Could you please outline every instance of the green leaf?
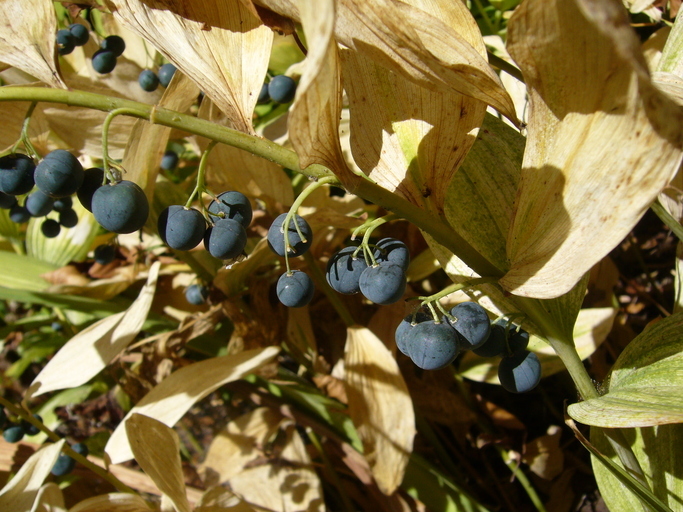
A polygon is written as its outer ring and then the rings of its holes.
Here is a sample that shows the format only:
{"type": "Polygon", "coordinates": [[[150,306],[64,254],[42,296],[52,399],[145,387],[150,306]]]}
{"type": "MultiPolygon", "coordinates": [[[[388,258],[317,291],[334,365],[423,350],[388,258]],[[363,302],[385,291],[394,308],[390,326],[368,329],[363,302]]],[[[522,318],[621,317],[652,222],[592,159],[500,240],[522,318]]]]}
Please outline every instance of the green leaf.
{"type": "MultiPolygon", "coordinates": [[[[5,288],[32,291],[41,291],[49,288],[49,283],[40,276],[43,274],[53,271],[58,267],[51,264],[32,257],[6,251],[0,251],[0,281],[5,288]]],[[[15,299],[15,297],[0,297],[8,299],[15,299]]]]}
{"type": "MultiPolygon", "coordinates": [[[[0,300],[15,300],[19,302],[26,303],[40,304],[49,307],[54,307],[80,311],[86,311],[105,316],[109,314],[122,311],[130,305],[130,301],[126,301],[118,298],[106,302],[82,297],[43,293],[29,289],[13,289],[0,286],[0,300]]],[[[2,265],[4,259],[0,255],[0,279],[3,279],[1,268],[7,268],[2,265]]],[[[20,258],[28,258],[25,255],[20,258]]],[[[8,284],[6,280],[2,284],[8,284]]]]}
{"type": "Polygon", "coordinates": [[[629,344],[616,361],[611,376],[608,393],[600,397],[569,406],[568,411],[571,417],[580,422],[591,425],[610,428],[627,427],[641,427],[683,422],[683,313],[677,313],[656,323],[639,335],[629,344]]]}

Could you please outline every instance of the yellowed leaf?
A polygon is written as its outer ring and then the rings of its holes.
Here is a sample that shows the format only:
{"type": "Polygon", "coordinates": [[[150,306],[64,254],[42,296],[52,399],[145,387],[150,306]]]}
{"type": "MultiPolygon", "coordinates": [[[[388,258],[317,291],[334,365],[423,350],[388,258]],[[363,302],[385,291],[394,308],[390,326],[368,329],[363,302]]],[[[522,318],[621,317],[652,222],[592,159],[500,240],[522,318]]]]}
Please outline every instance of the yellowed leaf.
{"type": "Polygon", "coordinates": [[[344,360],[346,390],[349,406],[349,413],[364,447],[364,453],[380,490],[387,495],[392,494],[401,483],[413,446],[413,439],[416,432],[413,405],[404,380],[391,353],[378,337],[367,328],[356,326],[348,328],[344,360]]]}
{"type": "Polygon", "coordinates": [[[197,83],[228,117],[231,127],[247,133],[253,133],[251,118],[267,69],[272,39],[272,31],[261,23],[242,2],[216,2],[208,0],[195,0],[191,2],[154,0],[150,1],[132,0],[107,0],[107,4],[119,22],[128,29],[140,35],[150,42],[180,70],[197,83]]]}
{"type": "Polygon", "coordinates": [[[80,502],[69,510],[69,512],[149,512],[152,510],[140,496],[128,493],[110,493],[86,499],[80,502]]]}
{"type": "Polygon", "coordinates": [[[189,365],[173,373],[154,388],[132,409],[113,433],[105,448],[114,464],[130,460],[133,456],[125,430],[125,423],[132,414],[138,413],[156,419],[169,426],[173,426],[187,411],[195,403],[222,385],[245,376],[272,360],[279,352],[278,346],[241,352],[237,354],[214,358],[189,365]]]}
{"type": "Polygon", "coordinates": [[[353,173],[344,163],[339,135],[339,127],[342,95],[341,76],[341,67],[336,43],[334,39],[335,5],[334,0],[299,0],[298,5],[309,50],[303,66],[302,74],[298,87],[295,101],[291,108],[288,123],[289,138],[299,157],[300,167],[305,168],[312,164],[321,164],[330,168],[348,189],[353,190],[353,184],[361,178],[353,173]]]}
{"type": "Polygon", "coordinates": [[[216,485],[224,483],[242,471],[247,463],[264,456],[266,444],[272,439],[277,432],[284,418],[280,413],[273,409],[260,407],[229,422],[226,428],[217,434],[214,438],[199,469],[200,474],[207,485],[216,485]]]}
{"type": "Polygon", "coordinates": [[[194,511],[197,512],[252,512],[255,510],[240,499],[227,489],[220,486],[211,487],[205,491],[195,506],[194,511]]]}
{"type": "MultiPolygon", "coordinates": [[[[31,103],[25,102],[2,102],[0,105],[0,115],[3,121],[0,125],[0,151],[4,151],[9,149],[19,140],[25,115],[31,103]]],[[[29,138],[35,149],[41,154],[45,154],[48,152],[47,145],[47,137],[49,133],[49,126],[41,105],[37,105],[32,114],[29,126],[29,138]]]]}
{"type": "Polygon", "coordinates": [[[63,439],[56,443],[45,446],[33,454],[21,467],[11,480],[0,491],[0,510],[6,511],[29,512],[32,508],[45,479],[49,476],[51,470],[66,440],[63,439]]]}
{"type": "Polygon", "coordinates": [[[278,512],[307,512],[324,511],[325,507],[322,494],[322,485],[315,471],[311,465],[311,461],[301,437],[294,428],[290,426],[285,433],[286,437],[284,446],[276,459],[255,461],[252,465],[230,478],[228,482],[231,489],[243,500],[259,510],[278,512]]]}
{"type": "Polygon", "coordinates": [[[48,363],[34,380],[26,396],[36,396],[50,391],[75,387],[84,384],[96,375],[134,339],[140,331],[147,317],[154,296],[160,265],[157,260],[150,268],[147,282],[136,299],[127,310],[104,318],[80,332],[63,346],[48,363]]]}
{"type": "Polygon", "coordinates": [[[0,27],[0,61],[15,67],[54,87],[67,88],[61,76],[56,60],[56,39],[57,25],[52,3],[39,0],[28,1],[24,0],[2,0],[2,23],[0,27]]]}
{"type": "Polygon", "coordinates": [[[179,454],[180,446],[178,435],[171,429],[159,421],[140,414],[132,414],[126,422],[126,430],[130,445],[137,462],[143,470],[154,482],[162,493],[170,499],[178,512],[190,512],[191,508],[187,499],[184,478],[179,454]]]}
{"type": "Polygon", "coordinates": [[[515,295],[543,298],[559,297],[570,289],[630,231],[657,195],[673,177],[680,163],[683,143],[683,112],[677,105],[653,86],[638,41],[618,0],[601,1],[583,0],[531,0],[520,5],[509,22],[508,50],[524,73],[530,97],[530,109],[527,143],[513,221],[507,240],[507,252],[512,268],[499,283],[515,295]]]}
{"type": "Polygon", "coordinates": [[[31,512],[68,512],[64,503],[64,498],[61,490],[57,484],[51,482],[43,485],[39,490],[37,495],[31,512]]]}
{"type": "Polygon", "coordinates": [[[547,480],[551,480],[560,475],[564,468],[564,453],[560,445],[562,430],[558,425],[551,425],[548,429],[546,435],[541,436],[526,444],[522,459],[536,475],[547,480]]]}

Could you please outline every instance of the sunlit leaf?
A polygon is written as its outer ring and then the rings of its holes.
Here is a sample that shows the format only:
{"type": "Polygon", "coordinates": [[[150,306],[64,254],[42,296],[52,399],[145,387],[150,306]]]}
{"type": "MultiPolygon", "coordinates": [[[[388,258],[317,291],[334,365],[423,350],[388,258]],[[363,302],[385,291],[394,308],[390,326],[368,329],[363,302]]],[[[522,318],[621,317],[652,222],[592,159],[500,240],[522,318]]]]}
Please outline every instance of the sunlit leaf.
{"type": "Polygon", "coordinates": [[[121,24],[149,41],[184,73],[200,86],[207,96],[213,100],[228,117],[231,127],[249,133],[253,132],[251,116],[266,73],[272,38],[272,31],[264,25],[240,2],[215,2],[207,0],[195,0],[191,2],[173,1],[107,0],[107,4],[121,24]],[[176,34],[185,34],[181,39],[176,34]]]}
{"type": "Polygon", "coordinates": [[[48,477],[66,439],[44,447],[31,455],[14,476],[0,491],[0,510],[23,512],[27,512],[31,510],[38,493],[44,481],[48,477]]]}
{"type": "Polygon", "coordinates": [[[64,503],[64,498],[61,490],[57,484],[51,482],[42,486],[39,490],[31,512],[66,512],[67,509],[64,503]]]}
{"type": "MultiPolygon", "coordinates": [[[[19,139],[24,119],[30,105],[28,102],[2,102],[0,105],[0,115],[4,121],[0,126],[0,151],[11,148],[19,139]]],[[[46,118],[40,105],[37,105],[32,114],[28,132],[30,140],[34,147],[39,153],[44,154],[47,152],[47,138],[49,131],[49,127],[46,118]]]]}
{"type": "Polygon", "coordinates": [[[224,384],[241,378],[272,360],[279,352],[279,347],[270,347],[263,349],[257,349],[198,362],[180,369],[173,373],[154,388],[130,411],[124,420],[113,433],[105,449],[114,464],[130,460],[133,456],[125,430],[125,423],[132,414],[138,413],[156,419],[169,426],[173,426],[189,409],[195,403],[224,384]]]}
{"type": "Polygon", "coordinates": [[[159,421],[140,414],[132,414],[126,422],[126,432],[134,455],[137,462],[149,477],[150,476],[161,492],[169,498],[178,512],[190,512],[191,508],[187,499],[179,452],[180,448],[180,443],[177,433],[159,421]]]}
{"type": "Polygon", "coordinates": [[[195,506],[194,512],[252,512],[255,510],[236,496],[230,491],[224,487],[218,486],[211,487],[204,492],[195,506]]]}
{"type": "Polygon", "coordinates": [[[342,95],[341,76],[341,66],[334,36],[335,12],[335,2],[331,0],[300,0],[298,4],[304,31],[309,49],[297,89],[296,99],[290,111],[288,125],[289,137],[297,154],[302,168],[315,163],[327,166],[348,188],[353,189],[353,182],[361,178],[352,173],[345,165],[339,138],[339,125],[342,95]]]}
{"type": "Polygon", "coordinates": [[[348,328],[344,360],[345,375],[344,379],[349,403],[349,413],[363,443],[365,457],[369,463],[378,486],[386,495],[392,494],[401,483],[413,446],[413,438],[416,432],[413,405],[404,380],[391,353],[378,337],[366,328],[356,326],[348,328]]]}
{"type": "Polygon", "coordinates": [[[56,62],[56,41],[55,36],[57,29],[52,2],[35,1],[30,3],[24,0],[3,0],[2,4],[3,20],[0,30],[0,61],[15,67],[54,87],[66,88],[56,62]]]}
{"type": "MultiPolygon", "coordinates": [[[[85,259],[100,228],[93,215],[88,211],[76,199],[72,207],[78,217],[78,223],[72,228],[61,227],[60,232],[56,237],[48,238],[42,234],[41,227],[46,217],[30,218],[26,236],[26,248],[28,255],[45,262],[60,267],[72,262],[79,262],[85,259]]],[[[51,212],[47,217],[59,221],[59,213],[51,212]]]]}
{"type": "Polygon", "coordinates": [[[261,459],[229,479],[229,487],[242,499],[257,509],[279,512],[313,512],[326,510],[324,505],[321,482],[312,466],[311,461],[300,435],[294,428],[290,427],[285,433],[284,445],[277,459],[270,461],[261,459]]]}
{"type": "Polygon", "coordinates": [[[568,411],[571,417],[577,421],[590,425],[611,428],[641,427],[683,422],[683,313],[677,313],[652,325],[632,341],[624,350],[614,364],[609,382],[609,392],[599,397],[570,405],[568,411]]]}
{"type": "Polygon", "coordinates": [[[147,282],[136,299],[127,310],[102,319],[80,332],[58,351],[33,381],[29,394],[36,396],[50,391],[78,386],[87,382],[104,368],[138,335],[149,312],[155,291],[160,265],[158,261],[150,267],[147,282]]]}
{"type": "Polygon", "coordinates": [[[0,281],[3,287],[32,291],[43,291],[49,287],[49,283],[40,276],[49,272],[54,271],[57,267],[51,264],[28,256],[6,251],[0,251],[0,281]]]}
{"type": "Polygon", "coordinates": [[[229,422],[226,428],[218,433],[212,441],[199,471],[207,485],[215,485],[224,483],[243,470],[246,464],[264,455],[265,446],[272,438],[279,428],[284,418],[281,414],[271,408],[260,407],[229,422]]]}
{"type": "Polygon", "coordinates": [[[152,510],[140,496],[128,493],[111,493],[93,497],[82,501],[70,509],[69,512],[149,512],[152,510]]]}
{"type": "Polygon", "coordinates": [[[571,289],[581,276],[611,250],[633,227],[657,195],[673,176],[681,160],[683,114],[680,108],[653,86],[636,37],[618,0],[599,2],[584,0],[563,1],[531,0],[520,5],[510,21],[508,29],[508,50],[524,73],[530,97],[528,136],[519,191],[515,205],[515,214],[507,241],[507,253],[512,267],[500,284],[513,294],[543,298],[557,297],[571,289]]]}

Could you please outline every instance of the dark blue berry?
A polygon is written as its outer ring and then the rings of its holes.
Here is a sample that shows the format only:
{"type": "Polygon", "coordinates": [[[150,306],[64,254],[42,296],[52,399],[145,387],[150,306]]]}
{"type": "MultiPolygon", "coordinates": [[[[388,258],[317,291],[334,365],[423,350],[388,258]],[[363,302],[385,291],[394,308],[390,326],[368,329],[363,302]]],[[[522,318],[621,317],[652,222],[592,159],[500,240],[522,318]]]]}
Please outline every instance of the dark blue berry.
{"type": "Polygon", "coordinates": [[[54,219],[46,219],[41,225],[41,231],[46,238],[54,238],[60,234],[61,228],[60,224],[54,219]]]}
{"type": "Polygon", "coordinates": [[[19,195],[27,193],[34,187],[34,177],[35,165],[32,159],[26,155],[20,154],[13,154],[0,158],[0,191],[12,195],[19,195]]]}
{"type": "MultiPolygon", "coordinates": [[[[304,254],[309,249],[312,242],[312,231],[306,220],[295,214],[290,223],[287,231],[290,248],[287,256],[294,257],[304,254]],[[300,237],[295,226],[296,222],[304,238],[300,237]]],[[[269,247],[278,255],[284,257],[285,253],[285,243],[283,225],[288,213],[283,213],[276,218],[270,227],[267,236],[269,247]]]]}
{"type": "Polygon", "coordinates": [[[111,51],[101,49],[93,54],[92,59],[92,66],[95,71],[101,74],[107,74],[111,72],[115,69],[117,62],[117,57],[115,53],[111,51]]]}
{"type": "Polygon", "coordinates": [[[395,341],[398,349],[405,355],[410,356],[408,349],[408,336],[414,327],[423,322],[433,320],[432,316],[422,311],[418,311],[415,315],[411,314],[405,317],[399,324],[395,333],[395,341]]]}
{"type": "Polygon", "coordinates": [[[518,331],[515,325],[510,324],[506,334],[506,330],[507,322],[503,319],[492,323],[489,336],[483,344],[473,349],[474,354],[483,357],[496,357],[501,356],[507,353],[507,347],[510,349],[510,353],[514,353],[525,350],[529,340],[529,336],[527,332],[522,329],[518,331]],[[507,346],[506,345],[506,335],[507,337],[507,346]]]}
{"type": "Polygon", "coordinates": [[[149,214],[149,204],[143,190],[134,182],[124,180],[112,185],[103,185],[94,192],[92,199],[92,213],[99,224],[109,231],[120,234],[131,233],[142,228],[146,222],[149,214]]]}
{"type": "Polygon", "coordinates": [[[102,50],[109,51],[113,53],[115,57],[119,57],[125,50],[126,45],[124,40],[120,36],[116,35],[112,35],[107,37],[101,42],[100,47],[102,50]]]}
{"type": "Polygon", "coordinates": [[[160,165],[160,167],[165,170],[171,170],[175,169],[178,164],[179,160],[178,154],[175,151],[169,150],[164,153],[160,165]]]}
{"type": "Polygon", "coordinates": [[[74,23],[69,26],[69,30],[74,39],[75,46],[83,46],[88,42],[89,38],[89,33],[88,28],[84,25],[74,23]]]}
{"type": "Polygon", "coordinates": [[[84,171],[84,176],[83,181],[77,192],[77,197],[85,209],[92,212],[92,199],[93,195],[98,188],[102,186],[104,178],[104,171],[100,168],[90,168],[84,171]]]}
{"type": "Polygon", "coordinates": [[[268,84],[268,92],[271,99],[279,103],[288,103],[294,99],[296,91],[296,82],[290,77],[283,75],[278,75],[273,77],[271,81],[268,84]]]}
{"type": "Polygon", "coordinates": [[[19,425],[11,424],[3,430],[3,437],[6,442],[11,443],[16,443],[22,440],[25,434],[24,429],[19,425]]]}
{"type": "Polygon", "coordinates": [[[31,216],[36,217],[43,217],[52,211],[54,203],[54,199],[39,189],[28,195],[25,202],[25,206],[31,216]]]}
{"type": "Polygon", "coordinates": [[[106,244],[103,244],[96,247],[94,251],[94,258],[95,262],[101,265],[107,265],[111,263],[114,259],[116,252],[116,250],[114,246],[106,244]]]}
{"type": "Polygon", "coordinates": [[[76,42],[74,37],[70,30],[66,29],[62,29],[57,32],[56,40],[57,42],[59,55],[66,55],[71,53],[74,49],[76,45],[76,42]]]}
{"type": "Polygon", "coordinates": [[[138,80],[140,86],[144,91],[151,92],[155,91],[159,85],[159,79],[157,75],[152,71],[147,69],[141,71],[139,75],[138,80]]]}
{"type": "Polygon", "coordinates": [[[27,209],[23,206],[17,204],[11,208],[9,214],[10,220],[18,224],[27,223],[31,216],[27,209]]]}
{"type": "Polygon", "coordinates": [[[333,255],[328,262],[326,272],[326,279],[329,285],[336,291],[343,294],[354,294],[360,291],[359,279],[362,273],[367,267],[363,251],[359,251],[357,257],[353,259],[353,255],[357,248],[355,247],[347,247],[342,249],[333,255]]]}
{"type": "Polygon", "coordinates": [[[459,334],[465,350],[475,349],[483,345],[488,339],[491,329],[491,322],[485,309],[480,305],[474,302],[463,302],[453,307],[449,313],[457,320],[453,322],[444,316],[443,321],[451,325],[459,334]]]}
{"type": "Polygon", "coordinates": [[[388,263],[367,267],[361,274],[359,281],[359,287],[362,294],[371,301],[377,304],[386,305],[394,303],[401,299],[405,291],[407,282],[405,273],[399,265],[388,263]]]}
{"type": "Polygon", "coordinates": [[[503,388],[510,392],[517,393],[521,393],[529,391],[539,384],[541,377],[541,364],[536,354],[525,350],[522,350],[502,359],[499,365],[498,372],[498,377],[503,388]]]}
{"type": "Polygon", "coordinates": [[[191,250],[201,242],[204,237],[206,229],[206,222],[203,216],[198,210],[192,209],[187,209],[183,206],[177,205],[171,205],[163,210],[160,215],[158,221],[158,229],[161,239],[170,247],[177,250],[191,250]]]}
{"type": "Polygon", "coordinates": [[[299,307],[303,307],[311,302],[314,292],[314,286],[310,277],[305,273],[299,270],[295,270],[290,273],[285,273],[281,275],[278,281],[276,289],[278,298],[285,306],[294,308],[299,307]]]}
{"type": "Polygon", "coordinates": [[[235,220],[226,218],[217,220],[213,226],[206,230],[204,241],[205,247],[211,255],[217,258],[226,260],[236,258],[242,254],[246,245],[247,239],[246,232],[242,224],[235,220]]]}
{"type": "Polygon", "coordinates": [[[377,242],[373,255],[379,264],[390,263],[399,265],[405,273],[407,270],[411,260],[407,246],[400,240],[392,238],[384,238],[377,242]]]}
{"type": "Polygon", "coordinates": [[[81,187],[84,177],[84,171],[82,166],[76,157],[69,152],[64,150],[59,149],[49,152],[36,167],[34,175],[36,186],[45,193],[55,198],[66,197],[72,195],[81,187]]]}
{"type": "Polygon", "coordinates": [[[209,289],[207,286],[198,284],[192,284],[186,288],[185,293],[186,300],[191,304],[196,305],[201,305],[205,303],[208,298],[209,294],[209,289]]]}
{"type": "Polygon", "coordinates": [[[264,104],[269,102],[271,98],[268,92],[268,84],[264,83],[261,89],[257,100],[257,104],[264,104]]]}
{"type": "Polygon", "coordinates": [[[427,370],[434,370],[446,367],[456,358],[460,350],[458,335],[449,325],[428,320],[417,324],[407,332],[405,345],[409,356],[418,367],[427,370]]]}
{"type": "Polygon", "coordinates": [[[246,229],[249,225],[253,216],[253,212],[251,204],[248,198],[242,193],[235,191],[227,191],[218,195],[216,199],[209,204],[208,210],[211,215],[221,218],[227,218],[235,220],[241,223],[246,229]]]}
{"type": "Polygon", "coordinates": [[[78,216],[76,212],[72,209],[68,209],[60,212],[59,215],[59,224],[66,228],[71,228],[75,227],[78,223],[78,216]]]}
{"type": "Polygon", "coordinates": [[[53,208],[54,211],[60,212],[72,209],[73,203],[71,195],[66,197],[59,198],[54,201],[53,208]]]}
{"type": "Polygon", "coordinates": [[[176,71],[176,67],[170,63],[166,63],[160,67],[158,73],[158,77],[159,81],[163,87],[168,87],[169,84],[176,71]]]}
{"type": "MultiPolygon", "coordinates": [[[[40,431],[40,429],[27,421],[22,419],[20,424],[26,435],[31,436],[38,434],[40,431]]],[[[42,417],[37,414],[33,414],[33,417],[37,420],[42,423],[42,417]]]]}
{"type": "Polygon", "coordinates": [[[17,201],[16,196],[4,193],[5,192],[0,192],[0,208],[5,209],[9,209],[16,205],[17,201]]]}

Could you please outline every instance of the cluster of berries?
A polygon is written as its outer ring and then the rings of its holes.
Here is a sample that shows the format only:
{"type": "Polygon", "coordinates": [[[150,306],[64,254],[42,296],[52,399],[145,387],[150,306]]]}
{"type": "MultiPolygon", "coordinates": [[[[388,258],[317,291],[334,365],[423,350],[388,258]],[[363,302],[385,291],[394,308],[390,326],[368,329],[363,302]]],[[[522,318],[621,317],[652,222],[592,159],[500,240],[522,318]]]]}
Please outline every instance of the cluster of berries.
{"type": "Polygon", "coordinates": [[[407,284],[406,271],[410,263],[410,255],[407,247],[402,241],[392,238],[384,238],[375,244],[372,256],[374,262],[367,259],[367,255],[363,249],[358,247],[345,247],[333,255],[328,262],[326,273],[326,278],[329,285],[336,291],[343,294],[355,294],[360,292],[369,300],[377,304],[386,305],[397,302],[403,296],[407,284]]]}
{"type": "Polygon", "coordinates": [[[10,209],[10,218],[16,222],[25,222],[32,216],[44,216],[54,209],[60,212],[60,222],[48,218],[40,228],[46,237],[54,237],[59,234],[61,226],[72,227],[77,224],[77,217],[72,208],[71,195],[76,194],[82,205],[91,212],[102,227],[114,233],[129,233],[139,230],[145,223],[149,213],[149,206],[146,196],[140,187],[132,182],[124,180],[112,184],[104,185],[104,171],[100,168],[92,168],[84,170],[78,159],[66,150],[54,150],[46,155],[37,166],[31,158],[22,154],[12,154],[0,158],[0,192],[6,194],[0,198],[0,203],[10,209]],[[25,194],[31,191],[35,185],[38,189],[27,197],[23,205],[19,205],[16,196],[25,194]]]}
{"type": "Polygon", "coordinates": [[[68,29],[62,29],[57,32],[56,38],[59,55],[67,55],[73,52],[76,47],[85,45],[89,39],[89,32],[86,26],[79,24],[71,24],[68,29]]]}
{"type": "Polygon", "coordinates": [[[170,63],[161,65],[157,73],[150,69],[146,69],[142,70],[138,78],[138,82],[140,86],[144,91],[151,92],[155,91],[159,85],[161,85],[166,88],[169,84],[176,71],[176,67],[170,63]]]}
{"type": "Polygon", "coordinates": [[[508,391],[518,393],[529,391],[539,383],[541,376],[541,366],[536,354],[527,350],[530,335],[524,330],[515,326],[503,319],[498,320],[492,324],[485,309],[475,302],[464,302],[455,306],[437,322],[430,313],[420,310],[404,318],[396,329],[395,338],[398,349],[422,369],[431,370],[441,369],[451,364],[462,351],[471,350],[477,355],[483,357],[502,357],[498,372],[499,379],[503,387],[508,391]]]}
{"type": "MultiPolygon", "coordinates": [[[[12,443],[16,443],[22,440],[26,435],[30,436],[38,434],[40,430],[32,424],[22,419],[19,423],[10,422],[3,408],[0,408],[0,427],[3,431],[3,437],[6,442],[12,443]]],[[[73,458],[61,452],[50,472],[55,476],[62,476],[68,474],[74,469],[76,462],[73,458]]],[[[76,443],[70,447],[82,456],[87,457],[89,451],[86,445],[82,443],[76,443]]],[[[42,419],[40,415],[34,414],[33,417],[42,423],[42,419]]]]}
{"type": "Polygon", "coordinates": [[[122,55],[125,50],[125,41],[119,36],[115,35],[111,35],[102,40],[100,44],[100,49],[93,54],[92,59],[92,66],[95,71],[101,74],[105,74],[109,73],[115,69],[117,62],[117,58],[122,55]]]}

